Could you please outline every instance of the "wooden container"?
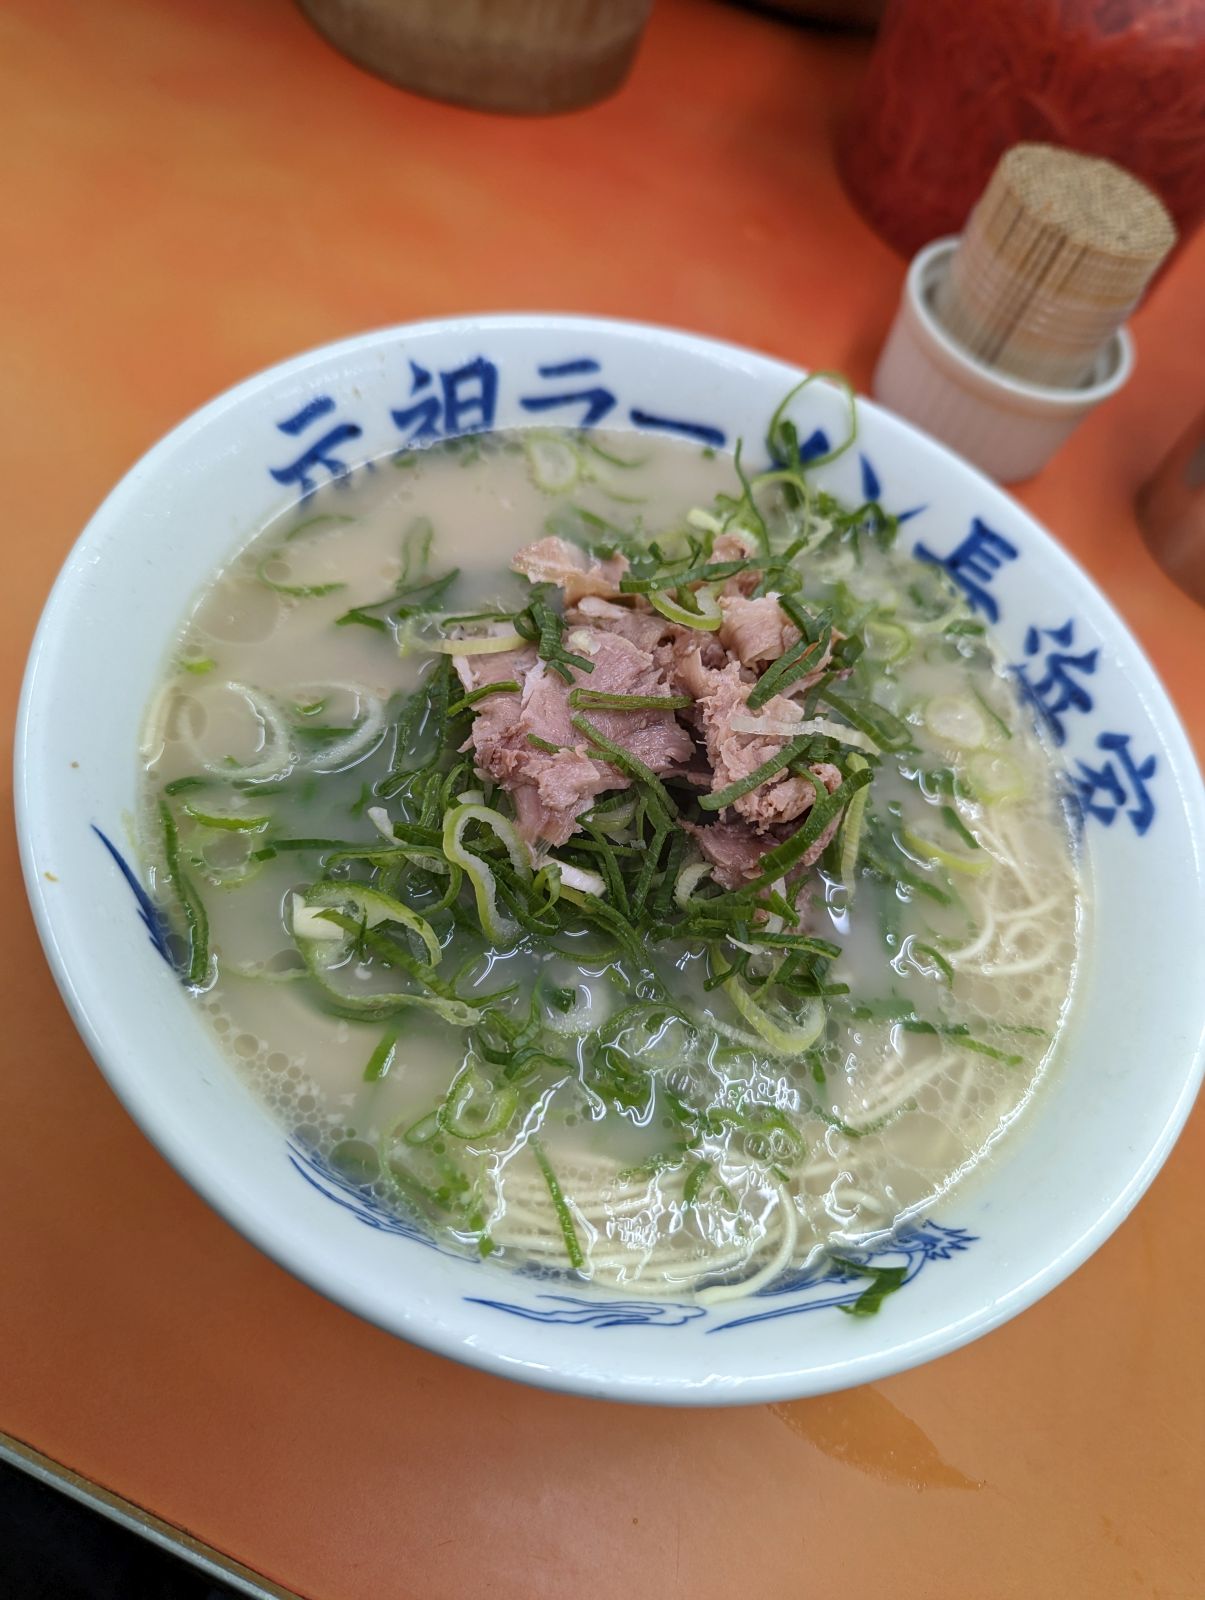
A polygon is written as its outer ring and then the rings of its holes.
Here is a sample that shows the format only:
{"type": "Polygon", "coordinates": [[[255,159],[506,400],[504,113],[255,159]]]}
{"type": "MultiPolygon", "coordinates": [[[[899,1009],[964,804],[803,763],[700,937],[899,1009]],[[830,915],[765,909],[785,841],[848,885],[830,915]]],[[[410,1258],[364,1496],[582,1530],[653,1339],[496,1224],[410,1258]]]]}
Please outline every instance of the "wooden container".
{"type": "Polygon", "coordinates": [[[1145,184],[1111,162],[1046,144],[1017,144],[1000,159],[986,191],[974,209],[934,301],[934,311],[952,337],[982,364],[1034,384],[1070,389],[1086,381],[1104,347],[1129,316],[1176,239],[1175,227],[1162,202],[1145,184]]]}
{"type": "Polygon", "coordinates": [[[591,104],[618,89],[632,65],[652,0],[297,0],[301,10],[334,46],[362,67],[399,86],[427,96],[485,110],[533,115],[561,112],[591,104]]]}

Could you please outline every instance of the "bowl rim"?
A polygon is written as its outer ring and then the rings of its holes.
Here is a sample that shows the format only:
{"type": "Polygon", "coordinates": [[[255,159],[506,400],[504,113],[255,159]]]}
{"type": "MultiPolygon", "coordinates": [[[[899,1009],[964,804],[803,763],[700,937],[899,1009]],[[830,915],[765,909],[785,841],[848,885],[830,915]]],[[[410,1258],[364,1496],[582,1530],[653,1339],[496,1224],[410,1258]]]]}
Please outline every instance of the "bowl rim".
{"type": "MultiPolygon", "coordinates": [[[[1147,1137],[1143,1155],[1101,1212],[1046,1263],[1000,1296],[927,1332],[874,1351],[852,1354],[822,1381],[776,1372],[705,1381],[633,1372],[617,1375],[605,1363],[517,1361],[460,1332],[428,1301],[387,1317],[369,1289],[296,1248],[218,1178],[218,1168],[165,1121],[160,1109],[125,1072],[119,1040],[101,1026],[57,940],[51,903],[34,858],[31,812],[36,775],[28,756],[39,688],[39,664],[53,639],[74,582],[77,559],[172,453],[250,397],[284,379],[337,359],[386,347],[418,334],[525,332],[619,333],[692,354],[744,358],[782,368],[784,377],[797,379],[809,371],[765,351],[662,324],[588,313],[468,313],[384,326],[308,349],[244,378],[175,424],[131,466],[96,509],[69,551],[47,598],[30,646],[16,721],[14,783],[16,825],[23,876],[41,941],[58,988],[90,1054],[135,1123],[189,1185],[246,1239],[320,1294],[398,1337],[480,1369],[548,1389],[594,1397],[668,1405],[757,1404],[873,1382],[949,1353],[1008,1321],[1062,1282],[1112,1235],[1149,1187],[1182,1130],[1205,1073],[1205,1015],[1163,1123],[1147,1137]]],[[[1205,874],[1205,790],[1188,736],[1155,668],[1097,584],[1047,529],[1003,489],[946,448],[872,400],[859,395],[858,404],[921,439],[1005,498],[1056,567],[1061,563],[1094,595],[1114,634],[1147,676],[1183,770],[1196,777],[1191,791],[1179,791],[1199,881],[1205,874]]]]}

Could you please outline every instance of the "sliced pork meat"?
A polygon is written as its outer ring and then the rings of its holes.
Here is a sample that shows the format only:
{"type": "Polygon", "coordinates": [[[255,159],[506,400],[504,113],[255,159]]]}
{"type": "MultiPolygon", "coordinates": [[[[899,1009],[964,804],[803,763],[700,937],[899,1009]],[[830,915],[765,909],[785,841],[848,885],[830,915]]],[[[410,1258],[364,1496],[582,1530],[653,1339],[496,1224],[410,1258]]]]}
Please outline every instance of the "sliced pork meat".
{"type": "MultiPolygon", "coordinates": [[[[588,674],[574,669],[575,686],[602,693],[665,696],[672,692],[668,676],[651,654],[623,636],[596,627],[571,629],[565,639],[571,650],[591,661],[594,669],[588,674]]],[[[680,725],[672,712],[652,710],[627,711],[594,709],[583,712],[605,738],[622,746],[661,776],[687,767],[696,751],[689,731],[680,725]]],[[[564,685],[566,700],[571,685],[564,685]]]]}
{"type": "Polygon", "coordinates": [[[718,635],[720,643],[747,667],[763,667],[776,660],[800,639],[800,632],[780,608],[776,596],[771,595],[755,598],[746,598],[740,595],[725,595],[720,597],[719,603],[723,619],[718,635]]]}
{"type": "MultiPolygon", "coordinates": [[[[820,858],[836,834],[841,824],[843,813],[839,811],[808,848],[797,865],[788,876],[793,879],[814,865],[820,858]]],[[[842,783],[842,774],[834,764],[825,762],[811,764],[809,770],[828,793],[833,793],[842,783]]]]}
{"type": "Polygon", "coordinates": [[[518,831],[529,844],[563,845],[577,829],[577,818],[591,806],[598,795],[606,790],[623,786],[626,780],[616,783],[613,769],[591,759],[580,749],[560,749],[556,753],[542,752],[528,745],[519,781],[512,786],[518,831]]]}
{"type": "MultiPolygon", "coordinates": [[[[800,641],[800,632],[781,609],[776,596],[770,595],[752,599],[737,595],[724,595],[718,601],[724,618],[718,636],[723,646],[744,665],[760,672],[764,670],[800,641]]],[[[813,669],[790,684],[786,692],[790,695],[801,695],[824,675],[831,661],[833,647],[844,636],[835,630],[813,669]]]]}
{"type": "MultiPolygon", "coordinates": [[[[571,649],[592,661],[592,672],[574,669],[569,683],[527,649],[498,655],[456,658],[456,668],[467,688],[514,678],[522,684],[519,693],[496,693],[478,703],[470,743],[478,771],[507,788],[514,797],[520,834],[530,843],[564,844],[577,829],[577,819],[601,792],[628,786],[628,776],[596,755],[588,739],[573,725],[569,694],[575,686],[607,693],[662,695],[669,693],[668,678],[649,653],[621,635],[588,625],[571,630],[571,649]],[[551,752],[532,744],[529,735],[557,748],[551,752]]],[[[621,747],[662,776],[686,768],[694,754],[694,740],[670,712],[646,709],[637,711],[592,710],[585,714],[603,737],[621,747]]]]}
{"type": "Polygon", "coordinates": [[[527,577],[532,583],[549,582],[561,588],[567,604],[573,604],[587,596],[609,596],[619,593],[619,582],[629,568],[627,558],[618,554],[606,560],[596,560],[579,548],[558,537],[550,536],[523,548],[512,559],[511,568],[527,577]]]}
{"type": "Polygon", "coordinates": [[[833,793],[840,787],[843,780],[840,769],[834,764],[829,762],[818,762],[811,765],[809,769],[821,782],[828,793],[833,793]]]}
{"type": "Polygon", "coordinates": [[[633,597],[634,605],[621,605],[595,595],[588,595],[577,604],[566,607],[565,620],[567,628],[594,626],[619,635],[651,654],[676,631],[675,626],[650,607],[633,597]]]}
{"type": "MultiPolygon", "coordinates": [[[[452,662],[456,675],[467,693],[489,684],[510,681],[520,681],[537,659],[534,647],[529,646],[512,651],[471,655],[453,655],[452,662]]],[[[488,696],[483,705],[505,698],[505,696],[488,696]]]]}
{"type": "Polygon", "coordinates": [[[674,693],[687,694],[697,701],[709,692],[712,673],[721,669],[728,663],[729,657],[713,632],[671,625],[666,640],[656,651],[655,658],[666,674],[674,693]]]}
{"type": "MultiPolygon", "coordinates": [[[[617,587],[628,565],[622,556],[599,562],[561,539],[549,537],[521,550],[512,564],[535,582],[556,582],[565,593],[564,647],[590,663],[590,671],[573,666],[568,682],[529,646],[502,654],[455,657],[456,669],[468,690],[514,678],[521,688],[489,696],[477,704],[470,744],[478,773],[504,786],[513,796],[520,834],[532,845],[562,846],[578,830],[578,820],[601,792],[628,787],[627,773],[607,760],[574,721],[573,689],[632,696],[687,695],[693,704],[679,714],[653,709],[581,708],[596,731],[662,777],[673,775],[713,794],[748,777],[781,751],[789,736],[784,727],[802,717],[795,696],[818,676],[824,665],[761,708],[759,715],[780,732],[741,732],[732,723],[749,717],[748,696],[766,667],[797,643],[800,635],[773,595],[752,597],[758,576],[721,594],[722,626],[715,632],[670,623],[641,596],[623,596],[617,587]]],[[[684,823],[723,885],[732,888],[756,879],[764,853],[791,835],[822,793],[840,785],[838,768],[819,762],[807,772],[781,771],[734,801],[708,825],[684,823]]],[[[745,558],[746,542],[731,533],[715,540],[714,560],[745,558]]],[[[810,848],[798,871],[818,859],[838,825],[835,821],[810,848]]]]}
{"type": "MultiPolygon", "coordinates": [[[[524,733],[519,731],[521,699],[517,692],[494,693],[479,702],[474,715],[472,744],[476,750],[489,750],[493,757],[487,769],[479,759],[478,767],[496,782],[507,784],[512,769],[518,770],[519,758],[526,742],[524,733]]],[[[492,683],[515,681],[521,685],[538,661],[533,647],[512,652],[453,657],[453,666],[467,693],[492,683]]]]}
{"type": "MultiPolygon", "coordinates": [[[[703,826],[683,821],[682,826],[695,840],[705,860],[712,864],[714,878],[724,889],[737,890],[746,887],[761,875],[763,859],[769,851],[790,837],[796,830],[795,825],[776,829],[766,833],[756,833],[746,823],[728,820],[703,826]]],[[[838,830],[841,820],[839,816],[831,821],[786,875],[788,882],[794,882],[819,860],[838,830]]]]}
{"type": "Polygon", "coordinates": [[[763,856],[780,841],[774,835],[756,835],[746,823],[729,820],[722,820],[705,826],[683,821],[681,825],[696,842],[705,860],[713,866],[715,879],[725,889],[738,890],[759,876],[763,856]]]}
{"type": "MultiPolygon", "coordinates": [[[[777,825],[758,832],[744,820],[724,819],[705,826],[684,821],[681,825],[695,840],[705,860],[712,864],[716,881],[725,889],[738,890],[761,876],[763,857],[773,848],[792,836],[798,825],[777,825]]],[[[840,826],[840,813],[825,828],[787,875],[789,881],[794,881],[819,860],[840,826]]],[[[832,763],[817,763],[810,769],[820,785],[831,794],[842,782],[840,770],[832,763]]]]}
{"type": "MultiPolygon", "coordinates": [[[[781,751],[787,740],[781,735],[738,733],[732,719],[749,715],[748,697],[757,679],[737,661],[729,659],[722,669],[707,668],[697,654],[683,658],[675,682],[696,696],[695,716],[713,772],[712,791],[717,792],[747,777],[781,751]]],[[[812,778],[783,770],[732,802],[732,810],[759,833],[802,818],[816,801],[818,783],[827,783],[817,768],[812,778]]],[[[761,713],[769,721],[779,722],[797,719],[799,709],[784,696],[772,697],[761,713]]]]}
{"type": "MultiPolygon", "coordinates": [[[[713,544],[710,559],[714,563],[743,560],[757,556],[757,540],[751,535],[726,532],[717,536],[713,544]]],[[[723,585],[723,595],[731,597],[746,597],[751,595],[761,581],[762,574],[756,567],[749,567],[732,575],[723,585]]]]}
{"type": "Polygon", "coordinates": [[[508,789],[514,800],[520,834],[530,843],[564,844],[577,828],[576,818],[604,791],[627,782],[610,767],[589,757],[586,742],[572,725],[566,685],[528,650],[503,656],[458,658],[457,668],[473,687],[514,676],[522,684],[519,692],[493,694],[478,704],[469,743],[478,773],[508,789]],[[530,743],[531,735],[556,748],[548,751],[530,743]]]}
{"type": "Polygon", "coordinates": [[[726,531],[717,535],[713,543],[710,560],[714,562],[724,562],[751,559],[759,553],[757,539],[751,534],[726,531]]]}
{"type": "MultiPolygon", "coordinates": [[[[786,741],[782,737],[741,734],[732,729],[732,717],[748,714],[747,700],[754,681],[738,661],[730,661],[720,670],[704,668],[692,674],[702,692],[696,694],[696,713],[713,772],[713,793],[752,775],[753,771],[780,751],[786,741]]],[[[734,811],[761,831],[800,815],[811,806],[814,795],[813,785],[784,771],[733,802],[734,811]]]]}

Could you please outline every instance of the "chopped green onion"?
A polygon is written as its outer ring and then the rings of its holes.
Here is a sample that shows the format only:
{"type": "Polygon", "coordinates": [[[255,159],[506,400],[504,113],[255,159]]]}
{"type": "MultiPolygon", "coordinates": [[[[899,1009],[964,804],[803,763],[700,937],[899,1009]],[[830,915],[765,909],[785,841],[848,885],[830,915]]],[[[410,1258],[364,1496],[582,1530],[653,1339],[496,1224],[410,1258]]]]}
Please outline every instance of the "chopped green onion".
{"type": "Polygon", "coordinates": [[[954,981],[954,969],[948,960],[932,945],[913,941],[910,948],[912,952],[927,956],[932,963],[937,969],[946,984],[952,986],[954,981]]]}
{"type": "Polygon", "coordinates": [[[697,630],[715,632],[721,627],[723,618],[713,591],[706,586],[695,591],[689,591],[693,605],[688,606],[673,598],[668,591],[657,591],[649,594],[648,598],[654,609],[668,620],[681,626],[697,630]]]}
{"type": "Polygon", "coordinates": [[[921,835],[911,828],[906,827],[901,830],[900,838],[905,848],[922,860],[938,863],[948,870],[970,876],[980,876],[990,870],[990,859],[982,851],[978,859],[950,851],[921,835]]]}
{"type": "Polygon", "coordinates": [[[951,1039],[959,1046],[998,1061],[1010,1067],[1021,1064],[1024,1059],[1023,1055],[1006,1052],[985,1043],[970,1035],[968,1027],[964,1024],[941,1026],[922,1020],[905,1018],[901,1024],[905,1031],[943,1036],[951,1039]]]}
{"type": "Polygon", "coordinates": [[[1023,771],[1017,762],[1007,755],[992,750],[973,753],[967,764],[967,777],[976,797],[986,805],[1024,797],[1027,787],[1023,771]]]}
{"type": "MultiPolygon", "coordinates": [[[[395,898],[365,884],[325,880],[315,884],[302,896],[293,896],[293,933],[299,939],[332,941],[345,948],[347,943],[322,915],[327,909],[336,909],[369,929],[392,923],[404,928],[416,937],[425,950],[427,962],[434,968],[442,958],[442,947],[434,931],[425,918],[395,898]]],[[[343,957],[340,952],[325,959],[326,966],[343,957]]]]}
{"type": "MultiPolygon", "coordinates": [[[[868,790],[862,788],[851,800],[841,827],[839,875],[848,897],[852,897],[855,887],[857,866],[865,812],[869,797],[868,790]]],[[[867,763],[863,758],[855,754],[850,756],[847,764],[849,772],[856,772],[866,769],[867,763]]]]}
{"type": "Polygon", "coordinates": [[[824,1006],[818,999],[807,1001],[799,1015],[792,1017],[772,1001],[757,1001],[737,977],[730,977],[723,982],[723,988],[744,1020],[749,1023],[774,1054],[794,1059],[813,1047],[825,1029],[826,1015],[824,1006]]]}
{"type": "Polygon", "coordinates": [[[845,1313],[859,1317],[867,1317],[878,1312],[885,1298],[902,1287],[907,1275],[908,1266],[890,1267],[875,1267],[832,1255],[831,1263],[850,1275],[870,1278],[872,1283],[850,1304],[841,1304],[840,1309],[845,1313]]]}
{"type": "Polygon", "coordinates": [[[166,801],[161,801],[159,809],[163,838],[164,858],[168,880],[184,915],[189,940],[189,952],[184,974],[187,982],[195,988],[205,982],[209,975],[209,927],[207,913],[199,893],[181,867],[178,833],[174,817],[166,801]]]}
{"type": "Polygon", "coordinates": [[[581,1271],[585,1268],[586,1259],[578,1237],[572,1216],[558,1180],[538,1139],[531,1138],[530,1146],[546,1183],[561,1231],[570,1265],[574,1270],[581,1271]]]}
{"type": "Polygon", "coordinates": [[[566,651],[563,644],[564,620],[549,604],[548,597],[552,586],[546,582],[533,585],[528,608],[514,618],[514,625],[524,641],[536,644],[537,655],[543,660],[567,683],[573,682],[573,668],[585,672],[593,672],[593,662],[582,656],[566,651]]]}
{"type": "Polygon", "coordinates": [[[599,897],[589,892],[565,886],[562,890],[562,899],[576,907],[587,921],[593,923],[609,935],[622,953],[640,965],[645,964],[646,954],[645,947],[627,920],[599,897]]]}
{"type": "Polygon", "coordinates": [[[466,710],[476,705],[483,699],[498,693],[519,693],[522,685],[516,680],[503,680],[485,684],[468,693],[448,707],[449,718],[460,715],[466,710]]]}
{"type": "Polygon", "coordinates": [[[1009,726],[976,687],[972,683],[970,691],[989,720],[1003,738],[1011,740],[1013,736],[1012,730],[1009,726]]]}
{"type": "Polygon", "coordinates": [[[591,435],[587,434],[582,438],[586,449],[596,456],[610,465],[625,470],[637,469],[647,464],[649,459],[646,455],[635,458],[627,458],[616,454],[601,447],[591,435]]]}
{"type": "Polygon", "coordinates": [[[312,851],[322,853],[350,848],[347,841],[329,838],[315,837],[274,837],[269,840],[272,852],[307,852],[312,851]]]}
{"type": "Polygon", "coordinates": [[[949,805],[944,805],[939,809],[944,822],[971,848],[976,849],[981,848],[978,840],[962,821],[953,807],[949,805]]]}
{"type": "Polygon", "coordinates": [[[382,1036],[364,1068],[363,1077],[364,1082],[375,1082],[385,1078],[392,1064],[398,1038],[397,1031],[387,1030],[382,1036]]]}
{"type": "Polygon", "coordinates": [[[789,838],[762,857],[760,875],[746,887],[755,889],[768,885],[791,870],[817,841],[828,825],[872,778],[872,771],[868,768],[860,771],[850,771],[838,789],[817,799],[799,829],[789,838]]]}
{"type": "Polygon", "coordinates": [[[334,619],[336,627],[354,624],[365,625],[379,631],[389,632],[389,622],[372,614],[382,609],[391,609],[395,618],[404,619],[435,611],[459,576],[459,569],[453,568],[440,577],[413,584],[407,584],[404,575],[400,585],[389,595],[380,600],[363,604],[334,619]]]}
{"type": "Polygon", "coordinates": [[[860,701],[835,693],[829,686],[825,686],[822,697],[835,711],[854,727],[865,733],[883,747],[890,750],[898,750],[912,746],[912,734],[907,724],[883,707],[868,701],[860,701]]]}
{"type": "Polygon", "coordinates": [[[908,629],[899,623],[872,618],[865,623],[863,630],[866,646],[866,659],[890,665],[902,659],[912,650],[912,637],[908,629]]]}
{"type": "Polygon", "coordinates": [[[648,695],[612,693],[576,688],[570,692],[568,699],[570,707],[585,709],[611,709],[624,711],[653,710],[669,711],[688,708],[695,703],[690,695],[648,695]]]}
{"type": "Polygon", "coordinates": [[[775,459],[785,459],[791,467],[801,471],[809,471],[833,461],[850,449],[857,437],[858,421],[855,395],[847,380],[839,372],[817,371],[808,375],[791,389],[776,409],[767,432],[767,445],[775,459]],[[805,462],[801,458],[795,427],[786,419],[786,412],[798,395],[815,382],[827,382],[840,389],[848,406],[848,432],[837,445],[805,462]]]}
{"type": "Polygon", "coordinates": [[[474,1026],[480,1019],[479,1007],[456,996],[449,986],[438,981],[430,969],[413,959],[385,934],[332,907],[319,912],[318,916],[350,935],[387,966],[399,968],[412,976],[430,992],[406,992],[354,994],[336,987],[330,965],[314,958],[323,947],[322,941],[301,939],[298,944],[314,978],[323,992],[325,1004],[337,1014],[363,1019],[386,1017],[411,1007],[429,1010],[454,1026],[465,1028],[474,1026]]]}
{"type": "Polygon", "coordinates": [[[659,778],[645,763],[623,747],[610,740],[586,717],[576,714],[571,720],[574,727],[607,756],[608,761],[626,775],[646,785],[651,792],[666,817],[671,818],[677,815],[677,807],[659,778]]]}
{"type": "Polygon", "coordinates": [[[743,937],[749,944],[765,949],[778,949],[789,950],[800,954],[818,956],[827,960],[836,959],[841,953],[841,947],[831,941],[807,935],[771,932],[758,927],[748,931],[743,937]]]}
{"type": "Polygon", "coordinates": [[[268,827],[271,821],[269,813],[256,815],[220,812],[204,809],[192,802],[185,801],[182,808],[189,817],[203,826],[216,830],[246,832],[258,832],[268,827]]]}
{"type": "Polygon", "coordinates": [[[701,1160],[694,1165],[686,1178],[683,1189],[683,1196],[684,1204],[688,1207],[692,1207],[696,1204],[704,1182],[713,1169],[714,1163],[710,1160],[701,1160]]]}
{"type": "Polygon", "coordinates": [[[581,476],[583,463],[580,454],[570,442],[557,436],[530,430],[523,433],[522,442],[527,458],[529,473],[536,487],[548,493],[565,494],[576,485],[581,476]]]}
{"type": "Polygon", "coordinates": [[[412,573],[419,574],[425,571],[429,560],[434,538],[434,526],[428,517],[421,515],[413,519],[402,538],[402,567],[399,586],[404,589],[411,579],[412,573]]]}
{"type": "Polygon", "coordinates": [[[453,1081],[437,1116],[439,1128],[461,1140],[489,1138],[503,1131],[511,1123],[518,1104],[518,1092],[512,1087],[497,1088],[471,1063],[463,1068],[453,1081]]]}
{"type": "Polygon", "coordinates": [[[746,569],[748,563],[744,560],[730,560],[721,562],[705,562],[677,570],[661,569],[652,577],[625,575],[620,581],[620,592],[649,596],[670,589],[679,590],[696,582],[710,583],[728,578],[746,569]]]}
{"type": "Polygon", "coordinates": [[[461,804],[450,809],[445,816],[442,831],[442,847],[445,856],[466,873],[472,886],[482,931],[497,947],[512,943],[518,932],[517,926],[499,912],[497,904],[497,882],[491,867],[463,844],[463,835],[469,824],[476,822],[490,829],[504,846],[515,874],[523,883],[530,883],[532,874],[527,852],[512,823],[499,812],[483,805],[461,804]]]}
{"type": "Polygon", "coordinates": [[[979,708],[969,700],[953,695],[944,695],[930,700],[925,707],[923,714],[925,724],[934,737],[947,746],[968,750],[978,749],[984,744],[986,737],[986,725],[979,708]]]}
{"type": "Polygon", "coordinates": [[[825,630],[825,634],[814,642],[802,637],[770,666],[749,694],[747,704],[751,710],[759,707],[798,679],[818,670],[827,650],[831,636],[830,630],[825,630]]]}
{"type": "Polygon", "coordinates": [[[266,556],[257,564],[256,571],[257,577],[268,588],[287,597],[302,599],[322,597],[344,589],[346,584],[340,581],[309,585],[292,583],[273,578],[269,573],[269,569],[273,563],[281,561],[281,553],[273,551],[266,556]]]}
{"type": "Polygon", "coordinates": [[[351,516],[329,513],[314,515],[295,525],[285,536],[286,540],[290,541],[303,535],[310,536],[320,528],[326,529],[336,525],[347,524],[354,520],[351,516]]]}
{"type": "Polygon", "coordinates": [[[643,912],[660,860],[663,848],[671,830],[667,824],[657,827],[652,839],[645,845],[644,858],[630,897],[630,909],[632,917],[639,917],[643,912]]]}
{"type": "Polygon", "coordinates": [[[735,448],[734,459],[734,467],[743,491],[742,505],[746,508],[755,526],[753,531],[762,553],[769,555],[771,548],[771,541],[768,527],[761,511],[757,505],[754,490],[743,468],[741,457],[743,441],[738,440],[735,448]]]}
{"type": "Polygon", "coordinates": [[[703,796],[699,801],[700,808],[709,811],[720,810],[759,787],[806,753],[811,744],[811,735],[790,740],[746,777],[735,781],[716,792],[703,796]]]}

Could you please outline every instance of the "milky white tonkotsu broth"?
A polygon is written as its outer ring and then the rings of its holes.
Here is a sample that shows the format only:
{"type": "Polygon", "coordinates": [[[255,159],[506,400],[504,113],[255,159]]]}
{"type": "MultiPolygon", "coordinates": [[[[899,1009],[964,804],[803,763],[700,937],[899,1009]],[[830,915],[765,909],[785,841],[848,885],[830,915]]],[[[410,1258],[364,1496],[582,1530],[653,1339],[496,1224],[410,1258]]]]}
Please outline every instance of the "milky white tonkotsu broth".
{"type": "MultiPolygon", "coordinates": [[[[848,820],[800,895],[804,931],[841,948],[816,981],[839,992],[797,1002],[797,1015],[824,1019],[817,1040],[796,1057],[773,1040],[800,1036],[781,1011],[771,1034],[703,980],[740,953],[723,939],[646,945],[648,970],[693,1020],[658,1011],[631,960],[602,953],[599,934],[568,924],[556,950],[532,935],[508,950],[487,951],[466,887],[459,930],[445,910],[430,913],[445,955],[437,971],[467,1001],[516,984],[500,1011],[530,1023],[543,1055],[514,1073],[513,1042],[485,1060],[465,1029],[417,1007],[365,1018],[331,1015],[291,932],[296,905],[317,879],[388,871],[395,891],[404,868],[330,860],[339,843],[389,850],[368,810],[403,816],[402,800],[374,792],[396,762],[394,728],[405,697],[440,660],[423,641],[400,657],[396,629],[340,619],[421,575],[427,519],[432,534],[425,575],[462,569],[437,609],[523,608],[529,586],[506,566],[512,553],[556,526],[600,536],[579,510],[647,535],[681,529],[686,512],[736,490],[731,459],[660,439],[596,436],[605,450],[643,465],[619,467],[571,442],[589,471],[561,493],[536,486],[527,450],[502,436],[388,459],[290,509],[261,531],[200,598],[147,714],[143,852],[159,898],[170,908],[182,952],[187,928],[164,856],[163,805],[178,835],[177,867],[208,916],[209,946],[193,987],[224,1053],[291,1133],[338,1171],[452,1240],[512,1262],[570,1267],[569,1226],[587,1275],[653,1292],[743,1293],[820,1250],[886,1231],[969,1173],[1024,1107],[1052,1051],[1070,996],[1079,919],[1077,885],[1049,758],[1032,736],[973,619],[935,571],[863,538],[858,550],[811,527],[814,554],[799,557],[808,605],[835,599],[838,622],[855,616],[868,650],[849,684],[906,723],[916,749],[883,756],[858,824],[856,861],[840,859],[848,820]],[[614,1026],[603,1054],[595,1031],[610,1018],[614,1026]]],[[[346,955],[338,985],[370,996],[396,992],[399,979],[333,926],[328,946],[346,955]]],[[[764,493],[768,520],[806,515],[783,507],[772,487],[764,493]]],[[[753,983],[777,957],[761,950],[745,972],[753,983]]]]}

